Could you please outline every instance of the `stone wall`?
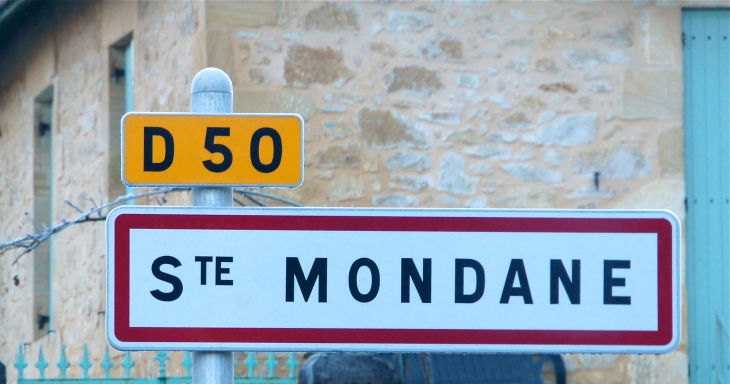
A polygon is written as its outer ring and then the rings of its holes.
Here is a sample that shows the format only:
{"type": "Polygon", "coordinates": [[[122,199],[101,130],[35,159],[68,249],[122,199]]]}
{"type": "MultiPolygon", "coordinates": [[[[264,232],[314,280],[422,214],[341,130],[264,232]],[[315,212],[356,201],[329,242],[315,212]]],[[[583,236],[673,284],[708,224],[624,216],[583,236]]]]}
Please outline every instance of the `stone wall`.
{"type": "MultiPolygon", "coordinates": [[[[64,199],[86,207],[106,194],[109,144],[108,48],[131,31],[135,42],[135,109],[141,111],[189,111],[189,81],[204,66],[222,67],[234,80],[236,112],[297,112],[306,120],[306,167],[303,187],[273,192],[311,206],[562,208],[666,208],[684,219],[684,192],[680,18],[680,3],[626,2],[378,2],[296,2],[264,1],[86,2],[49,6],[35,15],[41,27],[18,30],[0,52],[0,223],[2,241],[33,231],[26,212],[32,211],[32,161],[25,161],[32,151],[33,98],[49,85],[54,85],[56,105],[53,148],[55,221],[75,215],[64,199]]],[[[10,253],[0,256],[0,362],[13,362],[20,342],[34,362],[41,344],[49,361],[57,361],[60,344],[68,345],[69,360],[79,361],[83,342],[89,342],[93,361],[101,361],[104,346],[105,276],[104,226],[98,222],[68,229],[54,239],[53,292],[54,334],[32,343],[32,258],[10,253]]],[[[666,355],[565,355],[571,383],[683,383],[687,381],[686,336],[676,352],[666,355]]],[[[152,375],[156,365],[143,353],[134,375],[152,375]]],[[[168,197],[168,204],[188,204],[188,195],[168,197]]],[[[8,370],[11,383],[17,378],[15,369],[8,370]]],[[[112,352],[117,364],[122,354],[112,352]]],[[[81,376],[77,367],[68,374],[81,376]]]]}
{"type": "MultiPolygon", "coordinates": [[[[683,218],[684,180],[683,170],[681,9],[677,6],[615,2],[578,3],[562,2],[333,2],[282,3],[272,2],[206,2],[207,64],[227,70],[234,82],[236,112],[297,112],[306,119],[305,180],[302,188],[275,192],[311,206],[558,208],[666,208],[683,218]]],[[[661,356],[599,355],[565,355],[571,383],[681,383],[687,380],[686,339],[675,353],[661,356]]]]}

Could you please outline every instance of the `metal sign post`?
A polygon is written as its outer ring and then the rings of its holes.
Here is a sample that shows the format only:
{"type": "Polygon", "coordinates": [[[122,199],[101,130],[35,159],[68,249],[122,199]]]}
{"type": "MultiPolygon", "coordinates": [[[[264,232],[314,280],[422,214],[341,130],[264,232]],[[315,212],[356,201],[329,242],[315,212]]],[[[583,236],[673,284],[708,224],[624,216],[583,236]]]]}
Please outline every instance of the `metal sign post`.
{"type": "MultiPolygon", "coordinates": [[[[191,113],[232,113],[233,94],[232,89],[232,83],[228,75],[220,69],[214,68],[205,68],[194,77],[191,87],[191,113]]],[[[234,380],[233,365],[233,352],[208,351],[204,352],[198,351],[193,353],[193,370],[192,374],[193,384],[232,384],[234,380]]],[[[193,187],[192,192],[193,206],[230,207],[233,203],[233,190],[229,187],[193,187]]]]}

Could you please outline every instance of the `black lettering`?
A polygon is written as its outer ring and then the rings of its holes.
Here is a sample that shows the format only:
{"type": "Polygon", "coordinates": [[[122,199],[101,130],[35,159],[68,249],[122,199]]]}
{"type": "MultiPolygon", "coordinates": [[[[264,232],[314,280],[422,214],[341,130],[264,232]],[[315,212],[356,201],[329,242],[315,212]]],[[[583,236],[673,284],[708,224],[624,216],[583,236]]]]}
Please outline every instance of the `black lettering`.
{"type": "Polygon", "coordinates": [[[280,135],[275,129],[267,127],[263,127],[254,132],[251,142],[250,151],[250,156],[253,167],[258,171],[262,173],[270,173],[276,170],[280,165],[282,158],[282,141],[280,135]],[[270,137],[273,143],[273,154],[271,162],[268,164],[264,164],[261,162],[259,149],[261,140],[264,136],[270,137]]]}
{"type": "Polygon", "coordinates": [[[561,282],[563,286],[571,304],[580,304],[580,286],[581,282],[580,271],[580,260],[572,260],[572,280],[569,276],[562,261],[558,259],[550,259],[550,304],[559,304],[559,285],[561,282]]]}
{"type": "Polygon", "coordinates": [[[625,278],[613,278],[613,269],[630,269],[630,260],[604,260],[604,286],[603,288],[604,304],[631,305],[631,296],[613,296],[612,287],[621,287],[626,286],[625,278]]]}
{"type": "Polygon", "coordinates": [[[483,295],[485,286],[485,275],[483,266],[478,261],[471,259],[455,259],[455,303],[474,303],[481,299],[483,295]],[[474,270],[476,274],[476,287],[474,292],[470,294],[464,294],[464,271],[466,268],[470,268],[474,270]]]}
{"type": "Polygon", "coordinates": [[[218,136],[230,136],[230,128],[226,127],[207,127],[204,146],[211,154],[219,153],[223,156],[223,160],[219,163],[215,163],[211,160],[207,160],[203,161],[203,164],[207,170],[217,173],[223,172],[229,169],[232,164],[233,156],[229,148],[222,144],[216,144],[214,139],[218,136]]]}
{"type": "Polygon", "coordinates": [[[380,284],[380,277],[379,270],[374,261],[368,258],[360,258],[353,263],[349,272],[349,288],[352,296],[358,301],[364,303],[372,301],[378,295],[380,284]],[[362,294],[359,290],[357,282],[357,278],[360,267],[366,267],[370,270],[371,278],[371,288],[366,294],[362,294]]]}
{"type": "Polygon", "coordinates": [[[166,293],[159,290],[150,291],[153,297],[158,300],[168,302],[173,301],[179,298],[183,291],[183,285],[180,279],[177,277],[161,271],[161,265],[171,265],[176,268],[182,265],[179,260],[171,256],[160,256],[152,264],[151,268],[153,276],[158,279],[172,285],[172,291],[166,293]]]}
{"type": "Polygon", "coordinates": [[[202,263],[201,264],[200,268],[201,266],[200,284],[202,285],[206,285],[207,269],[207,263],[212,261],[214,259],[210,256],[196,256],[194,261],[202,263]]]}
{"type": "Polygon", "coordinates": [[[401,303],[410,303],[410,281],[412,281],[420,298],[422,303],[431,303],[431,285],[432,265],[430,257],[423,259],[423,279],[419,274],[414,262],[412,258],[401,258],[401,303]]]}
{"type": "Polygon", "coordinates": [[[167,170],[172,164],[174,156],[174,141],[172,135],[167,129],[160,127],[144,127],[143,142],[143,170],[146,172],[161,172],[167,170]],[[153,136],[158,136],[163,138],[165,143],[165,154],[164,159],[158,163],[153,162],[153,136]]]}
{"type": "Polygon", "coordinates": [[[305,277],[299,259],[295,257],[286,257],[286,302],[294,302],[294,280],[296,279],[305,302],[308,302],[309,298],[314,287],[315,282],[319,279],[318,302],[327,302],[327,258],[316,258],[309,272],[309,276],[305,277]]]}
{"type": "Polygon", "coordinates": [[[508,304],[511,296],[522,296],[525,304],[533,304],[533,300],[531,294],[524,264],[523,259],[512,259],[508,271],[500,301],[500,304],[508,304]],[[519,277],[520,288],[514,287],[515,277],[519,277]]]}
{"type": "Polygon", "coordinates": [[[233,257],[229,257],[217,256],[215,262],[215,285],[233,285],[233,280],[226,280],[222,279],[222,275],[230,273],[230,268],[222,268],[222,263],[229,263],[233,261],[233,257]]]}

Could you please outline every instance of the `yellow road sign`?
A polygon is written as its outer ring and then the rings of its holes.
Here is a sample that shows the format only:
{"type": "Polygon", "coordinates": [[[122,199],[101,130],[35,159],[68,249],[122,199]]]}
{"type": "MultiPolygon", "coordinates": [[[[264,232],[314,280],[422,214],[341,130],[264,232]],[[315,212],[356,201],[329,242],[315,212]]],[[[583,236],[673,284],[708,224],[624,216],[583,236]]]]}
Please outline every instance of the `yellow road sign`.
{"type": "Polygon", "coordinates": [[[297,114],[223,114],[217,115],[201,114],[139,113],[127,113],[122,120],[122,181],[129,186],[241,186],[298,187],[303,180],[303,119],[297,114]]]}

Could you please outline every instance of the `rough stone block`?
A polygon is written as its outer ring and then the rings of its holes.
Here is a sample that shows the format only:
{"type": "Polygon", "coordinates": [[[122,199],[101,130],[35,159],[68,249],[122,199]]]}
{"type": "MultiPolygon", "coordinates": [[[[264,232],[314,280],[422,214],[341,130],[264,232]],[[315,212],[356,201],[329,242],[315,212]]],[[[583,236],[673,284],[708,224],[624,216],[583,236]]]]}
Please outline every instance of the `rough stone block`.
{"type": "Polygon", "coordinates": [[[595,33],[594,36],[599,42],[609,46],[620,46],[629,47],[633,45],[634,33],[634,24],[630,21],[619,21],[607,29],[595,33]]]}
{"type": "Polygon", "coordinates": [[[332,103],[336,103],[354,105],[362,103],[364,100],[364,96],[360,94],[342,93],[326,93],[323,97],[326,102],[332,103]]]}
{"type": "Polygon", "coordinates": [[[475,177],[470,177],[465,173],[466,161],[463,157],[456,153],[451,152],[444,155],[441,159],[440,167],[438,177],[438,190],[459,195],[470,195],[476,193],[476,186],[479,179],[475,177]]]}
{"type": "Polygon", "coordinates": [[[562,165],[565,154],[565,151],[561,149],[554,149],[547,151],[542,160],[547,164],[552,167],[557,167],[562,165]]]}
{"type": "Polygon", "coordinates": [[[455,36],[438,33],[435,38],[425,43],[420,49],[420,53],[428,60],[437,61],[464,62],[463,48],[463,44],[459,38],[455,36]]]}
{"type": "Polygon", "coordinates": [[[531,48],[535,45],[534,41],[529,39],[517,38],[507,39],[502,42],[502,47],[505,49],[524,49],[531,48]]]}
{"type": "Polygon", "coordinates": [[[608,93],[612,91],[612,86],[608,83],[598,83],[594,84],[587,85],[587,89],[592,92],[597,93],[608,93]]]}
{"type": "Polygon", "coordinates": [[[681,14],[679,9],[671,8],[656,8],[651,10],[647,13],[648,17],[646,25],[645,44],[645,52],[647,61],[652,64],[674,64],[677,56],[677,52],[681,50],[680,31],[681,21],[680,23],[681,14]]]}
{"type": "Polygon", "coordinates": [[[675,128],[664,131],[660,135],[658,141],[658,154],[660,166],[663,175],[682,174],[684,171],[684,131],[680,128],[675,128]]]}
{"type": "Polygon", "coordinates": [[[480,87],[480,80],[478,75],[471,73],[461,74],[457,75],[457,85],[460,87],[472,88],[477,89],[480,87]]]}
{"type": "Polygon", "coordinates": [[[564,82],[556,82],[554,83],[540,84],[539,89],[545,92],[555,92],[564,91],[570,93],[577,93],[577,89],[575,85],[564,82]]]}
{"type": "Polygon", "coordinates": [[[374,196],[372,199],[373,206],[401,207],[412,207],[420,205],[420,200],[416,197],[406,195],[402,194],[393,194],[389,195],[374,196]]]}
{"type": "Polygon", "coordinates": [[[681,221],[684,217],[685,213],[684,203],[685,193],[685,183],[683,178],[664,178],[646,183],[640,189],[633,191],[627,196],[614,204],[612,208],[621,209],[666,209],[670,210],[678,216],[681,221]]]}
{"type": "Polygon", "coordinates": [[[555,60],[551,58],[541,58],[536,61],[535,68],[538,71],[553,74],[558,74],[562,72],[557,66],[555,60]]]}
{"type": "Polygon", "coordinates": [[[333,180],[328,195],[328,199],[334,202],[338,202],[357,199],[366,197],[366,192],[365,181],[362,177],[348,176],[339,176],[333,180]]]}
{"type": "Polygon", "coordinates": [[[444,87],[437,72],[428,69],[420,66],[412,65],[396,67],[385,77],[385,84],[388,93],[401,92],[422,97],[427,97],[444,87]]]}
{"type": "Polygon", "coordinates": [[[250,68],[248,72],[249,81],[253,84],[257,85],[266,84],[270,82],[270,77],[267,72],[260,68],[250,68]]]}
{"type": "Polygon", "coordinates": [[[207,25],[211,26],[226,27],[236,26],[255,27],[259,27],[267,25],[271,26],[276,25],[278,13],[278,1],[205,1],[207,25]]]}
{"type": "Polygon", "coordinates": [[[453,131],[446,136],[444,140],[451,142],[456,142],[468,144],[476,144],[479,139],[479,134],[474,126],[470,125],[461,129],[453,131]]]}
{"type": "Polygon", "coordinates": [[[531,122],[529,118],[521,111],[517,111],[507,116],[499,123],[500,127],[514,131],[521,131],[530,130],[534,128],[529,124],[531,122]]]}
{"type": "Polygon", "coordinates": [[[611,199],[615,197],[615,192],[613,188],[602,186],[598,189],[593,186],[589,186],[578,189],[566,197],[569,199],[584,199],[588,198],[595,199],[611,199]]]}
{"type": "Polygon", "coordinates": [[[345,145],[336,145],[325,147],[319,150],[316,155],[314,165],[327,168],[358,168],[360,164],[360,145],[352,143],[349,143],[345,145]]]}
{"type": "Polygon", "coordinates": [[[558,172],[538,167],[531,164],[527,164],[513,163],[513,164],[502,165],[502,170],[525,181],[534,181],[559,182],[563,180],[562,175],[558,172]]]}
{"type": "Polygon", "coordinates": [[[322,48],[318,48],[300,44],[296,44],[289,47],[286,60],[284,66],[284,72],[283,76],[286,84],[291,86],[302,87],[306,87],[313,84],[328,85],[340,87],[355,75],[345,64],[342,52],[337,51],[330,47],[322,48]]]}
{"type": "Polygon", "coordinates": [[[547,107],[547,103],[544,100],[537,96],[532,95],[523,98],[520,100],[519,105],[525,108],[530,111],[535,112],[541,111],[547,107]]]}
{"type": "Polygon", "coordinates": [[[449,96],[450,99],[459,101],[463,101],[467,102],[471,104],[477,104],[482,103],[485,99],[477,91],[473,90],[465,90],[453,94],[449,96]]]}
{"type": "Polygon", "coordinates": [[[370,49],[372,52],[376,52],[388,57],[395,57],[399,52],[391,45],[384,42],[374,42],[370,44],[370,49]]]}
{"type": "Polygon", "coordinates": [[[577,69],[594,67],[602,63],[616,64],[625,63],[629,63],[631,60],[629,56],[623,51],[613,50],[604,51],[584,49],[575,49],[566,51],[563,54],[564,58],[569,62],[571,67],[577,69]]]}
{"type": "Polygon", "coordinates": [[[465,206],[469,208],[486,208],[488,205],[488,197],[483,195],[479,196],[477,196],[470,199],[466,201],[465,206]]]}
{"type": "Polygon", "coordinates": [[[509,10],[510,15],[517,21],[528,21],[535,22],[544,21],[546,17],[546,13],[544,9],[539,7],[529,6],[533,4],[531,4],[518,8],[514,8],[509,10]]]}
{"type": "Polygon", "coordinates": [[[428,147],[424,133],[411,122],[392,113],[391,111],[379,109],[362,108],[355,117],[355,121],[360,130],[363,139],[368,146],[373,149],[389,149],[398,147],[415,148],[426,148],[428,147]]]}
{"type": "Polygon", "coordinates": [[[331,2],[326,2],[311,10],[306,14],[304,24],[306,29],[323,30],[327,31],[336,30],[359,30],[359,21],[358,23],[359,13],[358,6],[354,4],[331,2]]]}
{"type": "Polygon", "coordinates": [[[309,120],[317,111],[317,106],[312,96],[302,93],[298,93],[286,91],[236,91],[234,97],[234,111],[240,113],[296,113],[302,116],[305,121],[309,120]]]}
{"type": "Polygon", "coordinates": [[[613,148],[606,148],[602,150],[583,152],[574,158],[572,165],[574,172],[588,178],[593,178],[596,171],[601,173],[599,177],[609,179],[632,179],[638,177],[645,177],[650,174],[652,168],[651,164],[638,147],[617,147],[613,148]]]}
{"type": "Polygon", "coordinates": [[[480,146],[472,146],[464,148],[464,152],[470,155],[481,158],[488,158],[494,160],[509,160],[511,157],[511,150],[505,146],[499,145],[482,145],[480,146]]]}
{"type": "Polygon", "coordinates": [[[500,94],[496,93],[492,94],[490,94],[487,98],[487,100],[505,110],[509,110],[512,109],[512,105],[500,94]]]}
{"type": "Polygon", "coordinates": [[[426,13],[413,12],[391,11],[388,14],[388,29],[392,31],[420,31],[430,26],[434,23],[426,13]]]}
{"type": "Polygon", "coordinates": [[[585,10],[576,13],[572,15],[572,18],[579,21],[589,21],[594,19],[600,17],[599,13],[591,11],[585,11],[585,10]]]}
{"type": "Polygon", "coordinates": [[[390,178],[394,181],[400,182],[401,188],[412,192],[419,193],[426,189],[431,189],[434,185],[434,181],[432,176],[428,175],[419,176],[401,175],[395,175],[390,178]]]}
{"type": "Polygon", "coordinates": [[[683,81],[681,72],[667,69],[654,69],[638,71],[628,71],[624,74],[623,83],[623,91],[621,101],[621,114],[623,118],[628,119],[650,118],[661,119],[681,119],[683,107],[683,81]]]}
{"type": "Polygon", "coordinates": [[[550,48],[567,44],[568,42],[576,40],[576,35],[572,32],[565,31],[555,27],[551,27],[546,30],[538,34],[538,39],[541,45],[545,48],[550,48]]]}
{"type": "Polygon", "coordinates": [[[345,123],[340,121],[325,121],[323,124],[323,130],[324,132],[330,140],[336,140],[341,139],[352,136],[352,131],[349,126],[345,123]]]}
{"type": "Polygon", "coordinates": [[[455,112],[454,113],[448,112],[425,112],[419,114],[418,117],[419,119],[433,123],[444,125],[454,126],[460,124],[460,114],[455,112]]]}
{"type": "Polygon", "coordinates": [[[386,169],[391,170],[404,170],[411,169],[416,171],[422,173],[431,168],[431,163],[427,154],[412,152],[396,152],[388,157],[386,160],[386,169]]]}
{"type": "Polygon", "coordinates": [[[558,119],[554,123],[542,126],[538,130],[537,143],[544,145],[577,146],[593,142],[596,138],[598,119],[597,113],[589,113],[578,115],[568,116],[558,119]]]}
{"type": "Polygon", "coordinates": [[[476,174],[481,175],[488,175],[493,174],[493,170],[492,165],[487,162],[476,162],[469,167],[470,171],[476,174]]]}
{"type": "Polygon", "coordinates": [[[554,188],[545,186],[534,186],[524,185],[509,189],[495,198],[494,201],[496,207],[509,208],[555,208],[557,204],[556,194],[554,188]]]}

